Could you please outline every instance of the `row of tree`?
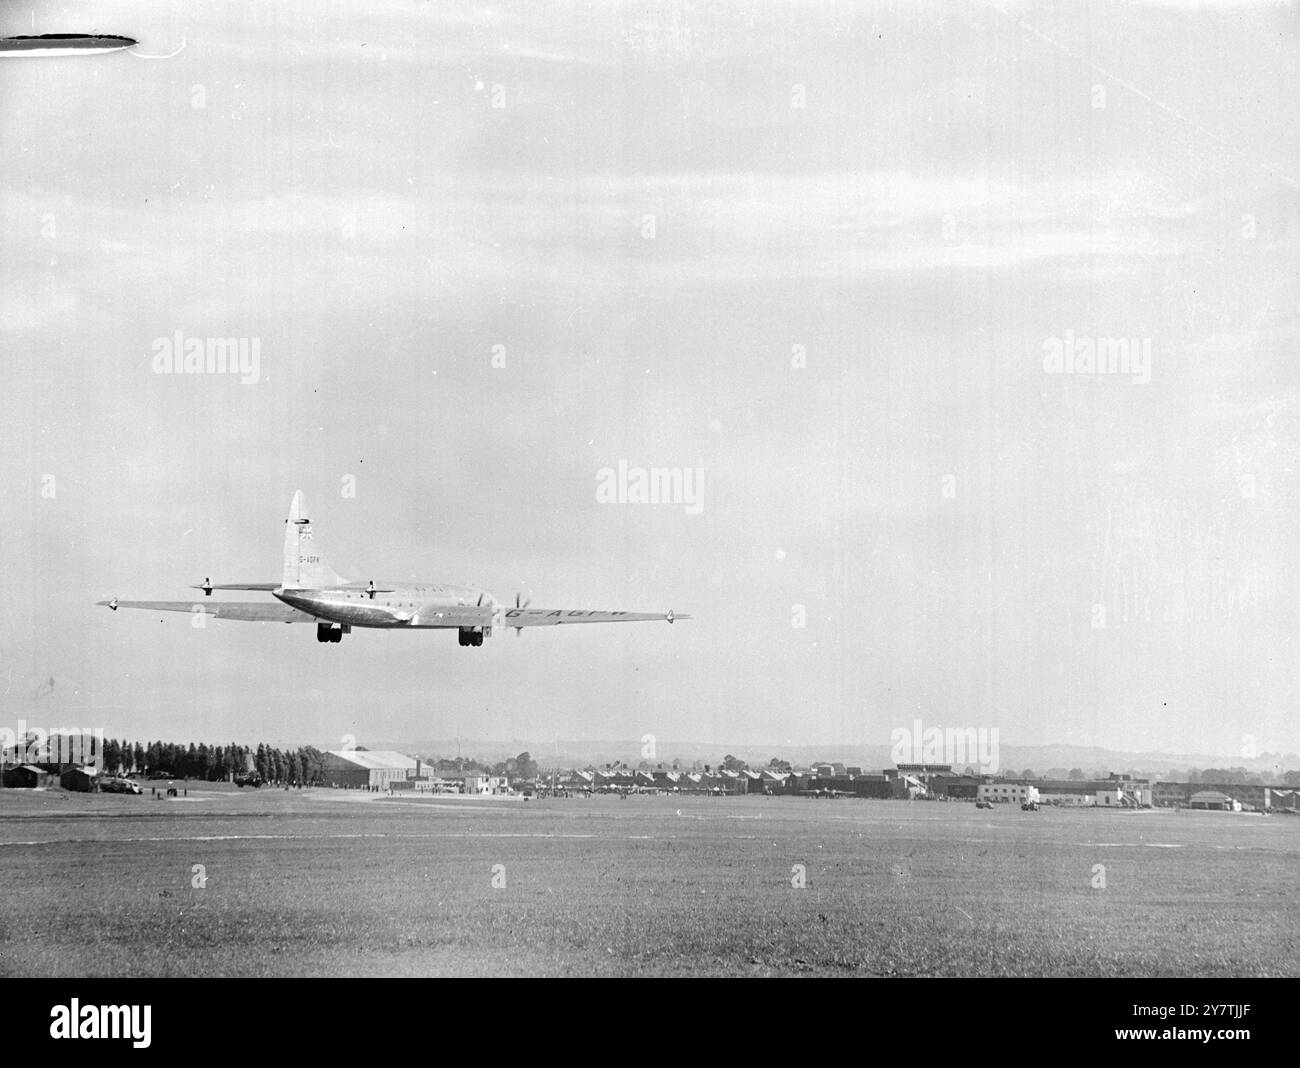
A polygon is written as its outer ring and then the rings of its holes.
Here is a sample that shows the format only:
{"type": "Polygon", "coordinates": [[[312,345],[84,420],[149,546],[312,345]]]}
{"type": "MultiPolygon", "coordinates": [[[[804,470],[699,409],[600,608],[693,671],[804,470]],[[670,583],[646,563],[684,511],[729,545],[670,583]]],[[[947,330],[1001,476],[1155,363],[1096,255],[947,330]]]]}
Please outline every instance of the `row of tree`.
{"type": "Polygon", "coordinates": [[[269,784],[311,785],[323,782],[323,752],[313,747],[283,750],[260,743],[255,749],[235,744],[210,746],[205,743],[184,745],[159,741],[144,743],[106,738],[103,745],[103,767],[110,774],[163,774],[170,777],[211,781],[224,781],[253,774],[269,784]]]}
{"type": "MultiPolygon", "coordinates": [[[[222,781],[253,775],[267,783],[309,786],[324,783],[324,752],[310,746],[284,751],[263,743],[254,748],[234,744],[210,746],[204,743],[184,745],[155,741],[146,744],[106,738],[103,745],[103,766],[109,774],[163,774],[169,777],[214,781],[222,781]]],[[[475,773],[505,775],[513,779],[532,779],[538,776],[537,764],[527,751],[492,765],[469,758],[433,761],[434,770],[442,774],[475,773]]]]}
{"type": "Polygon", "coordinates": [[[515,756],[493,764],[463,757],[435,759],[428,762],[435,774],[448,777],[464,774],[479,774],[505,776],[511,779],[536,779],[539,774],[539,766],[527,750],[515,756]]]}

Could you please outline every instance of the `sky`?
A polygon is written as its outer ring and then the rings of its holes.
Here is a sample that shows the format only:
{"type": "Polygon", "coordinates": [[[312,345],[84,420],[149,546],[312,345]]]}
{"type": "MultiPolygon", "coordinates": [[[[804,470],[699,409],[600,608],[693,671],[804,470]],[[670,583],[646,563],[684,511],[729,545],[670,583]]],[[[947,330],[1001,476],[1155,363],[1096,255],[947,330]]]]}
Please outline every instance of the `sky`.
{"type": "Polygon", "coordinates": [[[998,727],[1003,745],[1071,744],[1240,756],[1300,749],[1295,673],[1300,149],[1294,86],[1300,22],[1295,6],[1261,3],[419,3],[234,3],[215,7],[109,2],[0,9],[4,33],[95,31],[137,37],[133,51],[67,59],[0,58],[3,239],[0,243],[1,722],[102,727],[113,737],[331,745],[345,738],[653,739],[661,750],[692,741],[742,746],[888,744],[899,726],[998,727]],[[537,629],[464,649],[449,634],[355,631],[339,645],[318,645],[310,628],[106,612],[97,599],[186,599],[197,582],[277,581],[284,516],[294,491],[304,491],[319,549],[346,576],[467,582],[535,606],[689,612],[689,622],[537,629]],[[175,335],[243,339],[259,360],[247,375],[157,372],[156,353],[175,335]],[[695,473],[696,504],[601,502],[600,471],[619,465],[695,473]]]}

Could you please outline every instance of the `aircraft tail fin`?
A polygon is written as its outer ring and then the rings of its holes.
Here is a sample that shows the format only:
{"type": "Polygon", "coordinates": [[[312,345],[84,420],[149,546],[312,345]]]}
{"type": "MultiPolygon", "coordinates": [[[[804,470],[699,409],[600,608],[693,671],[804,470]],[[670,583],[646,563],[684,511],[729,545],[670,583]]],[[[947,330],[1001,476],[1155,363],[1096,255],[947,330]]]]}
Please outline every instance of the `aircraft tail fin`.
{"type": "Polygon", "coordinates": [[[345,580],[328,566],[314,544],[310,521],[307,517],[301,491],[294,494],[286,522],[282,586],[289,589],[316,589],[336,587],[345,584],[345,580]]]}

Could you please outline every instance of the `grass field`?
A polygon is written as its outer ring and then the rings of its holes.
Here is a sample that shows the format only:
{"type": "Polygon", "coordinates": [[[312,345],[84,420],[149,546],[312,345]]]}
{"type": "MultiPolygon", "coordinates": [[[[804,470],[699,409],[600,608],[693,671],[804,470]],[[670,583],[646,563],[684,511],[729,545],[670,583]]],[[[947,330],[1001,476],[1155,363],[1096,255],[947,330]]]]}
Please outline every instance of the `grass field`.
{"type": "Polygon", "coordinates": [[[134,796],[0,790],[0,975],[769,975],[1300,976],[1300,818],[1209,812],[1051,810],[1027,814],[1009,806],[978,812],[973,805],[780,798],[610,798],[550,800],[400,799],[331,791],[237,791],[213,787],[169,802],[134,796]]]}

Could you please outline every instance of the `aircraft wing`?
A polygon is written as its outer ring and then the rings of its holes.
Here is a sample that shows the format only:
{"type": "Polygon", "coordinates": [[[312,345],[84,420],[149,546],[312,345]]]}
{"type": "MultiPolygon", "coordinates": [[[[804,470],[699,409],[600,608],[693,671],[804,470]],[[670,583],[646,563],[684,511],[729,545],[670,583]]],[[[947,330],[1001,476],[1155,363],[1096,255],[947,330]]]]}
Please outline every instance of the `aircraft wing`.
{"type": "Polygon", "coordinates": [[[689,615],[678,615],[670,610],[665,613],[641,613],[617,611],[549,609],[539,608],[508,608],[503,612],[505,626],[512,628],[590,623],[632,622],[639,621],[666,621],[670,623],[677,619],[690,619],[689,615]]]}
{"type": "Polygon", "coordinates": [[[221,584],[210,584],[189,586],[189,588],[206,591],[218,590],[233,591],[274,591],[280,587],[280,583],[272,582],[267,583],[221,584]]]}
{"type": "Polygon", "coordinates": [[[526,627],[563,625],[568,624],[649,621],[672,621],[691,617],[672,613],[640,613],[615,611],[550,609],[500,606],[494,611],[491,605],[479,606],[442,606],[433,611],[422,612],[414,619],[415,625],[452,628],[501,627],[516,629],[526,627]]]}
{"type": "Polygon", "coordinates": [[[299,622],[315,622],[314,617],[282,603],[205,601],[122,601],[114,600],[96,602],[115,610],[119,608],[132,608],[158,612],[178,612],[198,614],[196,609],[213,618],[247,621],[292,623],[299,622]]]}

